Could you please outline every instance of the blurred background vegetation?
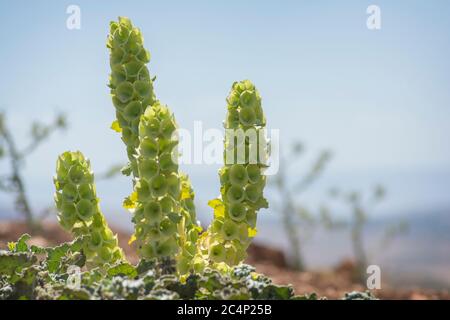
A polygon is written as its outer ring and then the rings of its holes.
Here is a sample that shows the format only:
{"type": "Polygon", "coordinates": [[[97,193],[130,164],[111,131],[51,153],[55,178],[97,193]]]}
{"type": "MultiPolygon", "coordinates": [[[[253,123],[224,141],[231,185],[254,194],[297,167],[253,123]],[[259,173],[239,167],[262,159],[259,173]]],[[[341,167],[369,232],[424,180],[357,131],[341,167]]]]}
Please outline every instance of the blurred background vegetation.
{"type": "MultiPolygon", "coordinates": [[[[43,210],[39,213],[36,212],[29,200],[26,184],[26,176],[23,172],[23,169],[26,164],[26,159],[43,143],[53,134],[57,131],[65,130],[67,126],[66,118],[64,114],[58,114],[51,123],[47,124],[36,121],[32,123],[29,134],[30,140],[25,147],[19,147],[13,133],[18,129],[10,128],[5,112],[0,112],[0,160],[8,161],[9,167],[7,172],[3,172],[0,176],[0,192],[11,194],[11,199],[14,203],[16,210],[25,220],[32,231],[38,231],[40,222],[51,212],[55,212],[52,206],[43,210]]],[[[33,170],[39,170],[38,166],[33,170]]]]}

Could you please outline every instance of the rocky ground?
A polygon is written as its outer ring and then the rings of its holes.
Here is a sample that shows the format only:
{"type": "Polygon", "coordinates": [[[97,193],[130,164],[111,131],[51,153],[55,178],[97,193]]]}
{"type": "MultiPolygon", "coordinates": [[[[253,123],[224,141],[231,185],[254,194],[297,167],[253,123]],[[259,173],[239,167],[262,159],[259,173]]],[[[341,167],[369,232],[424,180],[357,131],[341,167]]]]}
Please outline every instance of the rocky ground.
{"type": "MultiPolygon", "coordinates": [[[[352,261],[345,261],[335,268],[330,270],[301,272],[295,271],[288,267],[285,257],[281,251],[256,244],[253,244],[249,249],[249,255],[247,262],[256,267],[257,272],[262,273],[271,277],[275,283],[282,284],[291,284],[294,288],[297,294],[316,292],[320,296],[325,296],[331,299],[341,298],[345,292],[356,291],[365,291],[364,287],[352,280],[352,276],[354,269],[352,261]]],[[[49,246],[71,240],[71,236],[55,224],[47,224],[43,226],[41,231],[33,234],[25,224],[16,222],[2,222],[0,225],[0,248],[6,248],[7,242],[16,240],[22,233],[28,233],[32,235],[32,240],[33,244],[44,246],[49,246]]],[[[449,290],[443,291],[429,290],[417,288],[408,290],[404,289],[397,289],[389,286],[389,284],[383,284],[381,290],[376,290],[373,294],[382,299],[412,299],[416,300],[431,299],[450,299],[450,294],[449,290]]],[[[124,248],[126,255],[131,262],[137,262],[137,257],[133,248],[128,245],[129,234],[116,230],[121,247],[124,248]]]]}

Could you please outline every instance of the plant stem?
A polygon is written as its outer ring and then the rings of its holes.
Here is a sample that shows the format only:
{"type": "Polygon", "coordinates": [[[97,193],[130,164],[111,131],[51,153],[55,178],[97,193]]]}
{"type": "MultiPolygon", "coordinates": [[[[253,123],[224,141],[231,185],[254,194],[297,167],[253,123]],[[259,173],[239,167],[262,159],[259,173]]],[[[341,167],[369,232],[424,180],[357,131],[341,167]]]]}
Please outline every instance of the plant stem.
{"type": "Polygon", "coordinates": [[[356,270],[357,274],[356,274],[358,281],[363,281],[365,274],[365,269],[367,265],[367,256],[364,247],[362,233],[364,225],[364,219],[363,212],[359,206],[354,206],[354,221],[352,227],[351,237],[353,249],[354,254],[356,262],[356,270]]]}
{"type": "Polygon", "coordinates": [[[286,186],[285,181],[284,173],[280,168],[278,184],[279,190],[284,203],[282,211],[283,223],[284,227],[287,232],[287,236],[290,243],[293,260],[293,268],[296,270],[303,271],[305,270],[305,266],[301,251],[301,244],[299,235],[294,221],[293,220],[294,204],[291,193],[286,186]]]}
{"type": "Polygon", "coordinates": [[[302,257],[301,250],[301,245],[299,236],[295,226],[295,224],[292,218],[292,213],[293,209],[291,205],[285,204],[283,211],[283,222],[284,226],[287,231],[288,238],[290,243],[292,255],[293,255],[293,268],[300,271],[305,271],[305,265],[302,257]]]}
{"type": "Polygon", "coordinates": [[[16,207],[24,216],[28,225],[32,231],[36,231],[38,227],[34,221],[33,214],[26,195],[25,186],[22,178],[20,172],[20,163],[22,159],[16,147],[14,140],[11,135],[9,131],[5,126],[1,132],[3,136],[7,146],[10,157],[10,161],[11,165],[12,173],[10,178],[15,190],[17,194],[16,199],[16,207]]]}

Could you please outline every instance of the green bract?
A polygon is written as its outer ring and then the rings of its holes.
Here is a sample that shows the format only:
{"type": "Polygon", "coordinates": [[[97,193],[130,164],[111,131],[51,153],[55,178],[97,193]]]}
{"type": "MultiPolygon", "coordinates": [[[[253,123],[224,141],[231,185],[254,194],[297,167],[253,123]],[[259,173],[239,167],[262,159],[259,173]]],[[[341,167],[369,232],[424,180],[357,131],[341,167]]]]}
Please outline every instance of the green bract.
{"type": "Polygon", "coordinates": [[[58,157],[54,182],[56,190],[55,195],[55,201],[58,212],[58,220],[61,226],[66,230],[70,232],[76,237],[84,237],[82,249],[86,257],[89,264],[95,266],[102,266],[106,264],[113,264],[125,259],[122,250],[118,245],[117,238],[109,228],[103,215],[100,210],[94,182],[94,176],[91,169],[89,160],[86,159],[81,152],[65,152],[58,157]]]}
{"type": "Polygon", "coordinates": [[[205,253],[207,248],[207,255],[212,262],[233,265],[240,263],[246,256],[246,251],[251,240],[256,234],[256,213],[259,209],[268,207],[268,203],[263,196],[263,191],[265,184],[265,177],[262,172],[266,166],[265,162],[268,156],[267,145],[264,132],[265,120],[261,106],[261,99],[259,93],[249,80],[233,83],[232,89],[227,99],[228,105],[228,113],[224,125],[226,129],[224,159],[225,165],[219,172],[221,184],[221,195],[219,199],[212,200],[210,204],[214,209],[215,213],[213,222],[208,231],[201,239],[203,247],[199,245],[199,249],[205,253]]]}
{"type": "Polygon", "coordinates": [[[137,166],[136,162],[137,150],[139,143],[138,133],[139,119],[147,107],[154,104],[156,100],[153,88],[153,83],[146,65],[150,60],[150,53],[143,47],[143,38],[139,29],[134,27],[128,18],[120,17],[118,22],[110,22],[110,33],[108,38],[107,45],[110,51],[110,60],[111,72],[109,84],[113,103],[116,109],[116,116],[117,120],[113,124],[113,129],[122,133],[122,139],[126,146],[132,172],[137,176],[137,166]]]}
{"type": "Polygon", "coordinates": [[[136,163],[138,169],[134,193],[128,200],[132,202],[133,220],[135,224],[135,236],[139,255],[145,259],[169,257],[176,257],[179,274],[185,274],[194,268],[193,259],[196,252],[196,242],[200,229],[197,223],[194,202],[194,195],[191,185],[187,176],[178,172],[177,137],[174,133],[177,127],[173,116],[168,108],[157,102],[148,108],[141,117],[138,131],[139,135],[139,145],[137,149],[136,163]]]}
{"type": "Polygon", "coordinates": [[[128,18],[119,18],[119,22],[112,22],[107,46],[110,50],[111,77],[110,82],[113,103],[116,108],[117,121],[113,125],[113,130],[122,131],[122,139],[126,145],[135,184],[133,196],[129,198],[127,207],[134,211],[135,235],[140,256],[146,258],[174,256],[179,252],[177,259],[180,273],[184,273],[192,267],[192,263],[184,261],[190,259],[189,252],[195,252],[195,240],[191,241],[187,234],[194,238],[200,229],[195,220],[187,220],[187,210],[195,217],[195,209],[193,203],[193,192],[188,177],[178,173],[176,146],[178,141],[172,138],[176,124],[168,108],[160,104],[156,99],[153,89],[153,83],[145,64],[149,62],[150,54],[143,46],[143,41],[139,30],[133,27],[128,18]],[[190,199],[186,198],[186,192],[182,195],[180,183],[187,186],[190,199]]]}
{"type": "Polygon", "coordinates": [[[194,193],[191,184],[187,175],[181,173],[180,177],[181,185],[181,192],[180,196],[181,204],[181,218],[179,223],[180,239],[179,237],[180,250],[177,256],[177,267],[180,274],[184,274],[190,271],[194,271],[199,269],[203,269],[204,263],[203,259],[197,253],[197,241],[202,228],[197,220],[194,202],[194,193]]]}

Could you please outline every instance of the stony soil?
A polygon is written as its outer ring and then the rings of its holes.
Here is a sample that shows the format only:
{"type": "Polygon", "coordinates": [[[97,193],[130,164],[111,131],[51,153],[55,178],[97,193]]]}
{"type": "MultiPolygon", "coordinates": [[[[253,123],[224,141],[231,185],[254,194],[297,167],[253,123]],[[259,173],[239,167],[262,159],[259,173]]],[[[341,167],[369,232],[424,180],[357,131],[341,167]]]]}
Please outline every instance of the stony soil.
{"type": "MultiPolygon", "coordinates": [[[[271,277],[276,284],[291,284],[297,294],[316,292],[320,296],[325,296],[331,299],[336,299],[342,297],[345,292],[349,292],[354,290],[365,291],[364,287],[352,280],[352,276],[354,269],[352,261],[345,261],[335,268],[331,270],[300,272],[293,270],[287,266],[286,259],[281,251],[256,244],[253,244],[249,249],[249,256],[246,262],[255,266],[257,271],[271,277]]],[[[14,222],[0,222],[0,248],[5,248],[8,241],[15,241],[22,233],[28,233],[32,235],[32,243],[37,245],[48,246],[71,240],[71,236],[60,228],[58,225],[50,223],[44,225],[40,231],[32,234],[24,223],[14,222]]],[[[381,299],[412,299],[416,300],[431,299],[450,299],[450,293],[448,290],[444,291],[428,290],[418,288],[409,290],[401,289],[396,289],[384,283],[381,290],[377,290],[374,294],[381,299]]],[[[133,248],[128,245],[128,240],[130,235],[119,230],[114,230],[118,235],[120,245],[124,250],[130,262],[136,262],[138,258],[133,248]]]]}

